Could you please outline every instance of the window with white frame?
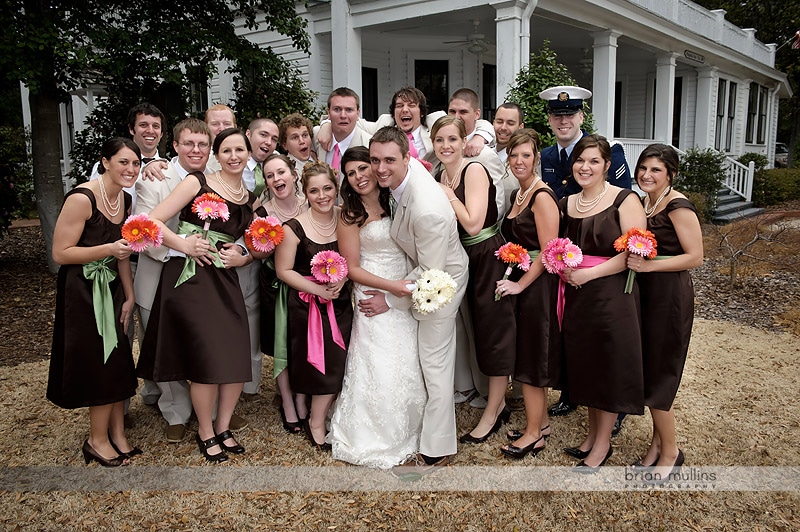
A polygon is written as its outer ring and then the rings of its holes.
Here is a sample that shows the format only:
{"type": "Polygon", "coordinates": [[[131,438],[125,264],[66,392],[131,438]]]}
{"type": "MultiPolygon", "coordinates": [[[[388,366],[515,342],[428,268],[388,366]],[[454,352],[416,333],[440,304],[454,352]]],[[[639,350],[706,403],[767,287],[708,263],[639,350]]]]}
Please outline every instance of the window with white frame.
{"type": "Polygon", "coordinates": [[[732,147],[733,137],[735,126],[736,96],[738,83],[720,78],[718,84],[718,88],[716,114],[715,149],[730,152],[732,147]]]}
{"type": "Polygon", "coordinates": [[[768,96],[768,89],[754,82],[750,84],[750,90],[748,100],[748,110],[746,130],[745,142],[749,144],[765,144],[767,130],[768,96]]]}

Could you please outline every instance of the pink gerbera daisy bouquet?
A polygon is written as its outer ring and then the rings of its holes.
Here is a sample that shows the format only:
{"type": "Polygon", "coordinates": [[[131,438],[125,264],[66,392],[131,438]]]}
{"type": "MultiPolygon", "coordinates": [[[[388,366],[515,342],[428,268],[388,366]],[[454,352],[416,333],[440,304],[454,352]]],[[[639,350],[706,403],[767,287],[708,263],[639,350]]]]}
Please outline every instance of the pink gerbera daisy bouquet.
{"type": "Polygon", "coordinates": [[[548,242],[541,254],[544,267],[550,273],[559,274],[568,268],[575,268],[580,265],[583,260],[583,254],[581,249],[568,238],[555,238],[548,242]]]}
{"type": "MultiPolygon", "coordinates": [[[[507,280],[514,266],[525,272],[529,271],[531,264],[531,260],[527,249],[518,244],[508,242],[495,251],[495,255],[499,260],[508,265],[503,275],[502,280],[507,280]]],[[[500,299],[500,295],[496,293],[495,298],[496,302],[500,299]]]]}
{"type": "Polygon", "coordinates": [[[331,250],[327,250],[316,253],[312,258],[311,263],[311,273],[315,280],[322,284],[335,284],[347,277],[348,271],[346,259],[336,251],[331,250]]]}
{"type": "Polygon", "coordinates": [[[160,226],[155,222],[149,218],[147,214],[142,213],[137,215],[132,215],[127,218],[121,229],[122,238],[126,240],[130,248],[135,252],[141,252],[151,246],[158,247],[162,244],[163,236],[160,226]]]}
{"type": "Polygon", "coordinates": [[[194,201],[192,206],[192,210],[200,219],[204,221],[203,234],[203,238],[207,239],[211,221],[215,219],[220,219],[223,221],[228,221],[230,214],[226,201],[220,196],[214,193],[209,192],[197,197],[194,201]]]}
{"type": "Polygon", "coordinates": [[[250,225],[245,233],[245,241],[248,247],[253,250],[264,253],[272,252],[282,241],[285,235],[281,222],[275,216],[268,216],[266,217],[257,217],[250,225]]]}
{"type": "MultiPolygon", "coordinates": [[[[624,234],[617,238],[614,243],[614,247],[616,251],[621,252],[627,251],[645,258],[652,259],[656,257],[657,253],[657,242],[653,233],[649,231],[634,227],[630,229],[624,234]]],[[[628,294],[632,293],[633,281],[636,273],[632,270],[629,270],[624,292],[628,294]]]]}

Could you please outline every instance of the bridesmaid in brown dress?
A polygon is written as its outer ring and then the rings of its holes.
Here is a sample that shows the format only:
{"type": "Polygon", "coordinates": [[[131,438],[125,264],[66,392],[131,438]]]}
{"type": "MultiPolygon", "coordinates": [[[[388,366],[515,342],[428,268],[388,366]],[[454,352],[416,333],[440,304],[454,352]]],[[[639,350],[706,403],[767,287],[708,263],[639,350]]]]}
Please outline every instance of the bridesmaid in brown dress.
{"type": "Polygon", "coordinates": [[[312,395],[310,413],[305,427],[310,443],[321,450],[330,450],[330,444],[325,443],[327,414],[342,386],[353,312],[346,278],[335,285],[321,285],[312,280],[310,261],[316,253],[326,250],[338,251],[336,232],[339,210],[335,205],[338,192],[338,182],[331,167],[324,162],[306,163],[302,177],[302,187],[310,209],[285,223],[285,240],[276,248],[275,261],[277,276],[289,286],[287,300],[289,327],[289,373],[291,388],[298,394],[312,395]],[[309,303],[318,307],[324,346],[324,373],[308,361],[309,303]],[[334,321],[340,332],[344,345],[340,346],[334,340],[327,301],[333,301],[334,321]]]}
{"type": "Polygon", "coordinates": [[[121,227],[130,210],[132,197],[121,189],[133,185],[139,175],[141,156],[139,147],[129,139],[113,138],[103,144],[99,178],[80,185],[68,193],[55,227],[52,252],[54,261],[61,265],[58,274],[55,321],[47,393],[47,398],[60,407],[71,409],[89,407],[90,436],[83,444],[82,453],[87,464],[93,460],[106,467],[126,466],[129,458],[141,453],[139,449],[131,447],[125,439],[123,417],[124,401],[134,395],[137,385],[130,346],[126,334],[134,302],[133,284],[129,259],[131,249],[121,235],[121,227]],[[109,317],[111,329],[99,334],[94,309],[101,303],[93,297],[93,283],[110,296],[103,314],[109,317]],[[104,271],[115,277],[109,281],[102,281],[104,271]]]}
{"type": "MultiPolygon", "coordinates": [[[[507,436],[515,443],[501,447],[501,451],[508,457],[519,459],[530,453],[535,455],[545,448],[544,438],[550,435],[550,427],[547,418],[546,392],[548,387],[559,386],[561,360],[560,351],[560,335],[556,313],[557,277],[546,272],[540,256],[535,257],[528,272],[514,271],[508,280],[497,281],[496,293],[503,297],[515,295],[516,349],[515,380],[521,383],[526,415],[525,431],[511,430],[507,436]]],[[[535,171],[539,161],[539,136],[533,129],[522,129],[513,133],[506,147],[508,154],[508,166],[521,187],[513,193],[511,207],[502,222],[502,231],[507,240],[522,245],[531,253],[541,251],[548,242],[558,236],[560,213],[556,195],[535,171]]]]}
{"type": "Polygon", "coordinates": [[[672,182],[678,171],[679,160],[676,152],[670,145],[652,144],[642,152],[636,165],[636,177],[639,187],[648,195],[643,199],[648,228],[656,236],[658,260],[646,260],[637,255],[629,255],[627,263],[629,268],[637,272],[641,304],[645,404],[649,407],[653,422],[653,438],[646,456],[634,466],[646,467],[657,466],[652,472],[654,478],[667,479],[673,467],[681,467],[684,458],[676,443],[673,404],[680,382],[688,350],[693,321],[694,295],[692,280],[688,270],[700,266],[703,260],[702,232],[695,208],[682,194],[672,189],[672,182]]]}
{"type": "Polygon", "coordinates": [[[466,130],[463,120],[449,115],[436,120],[431,130],[431,137],[436,155],[445,168],[437,177],[456,215],[461,242],[469,258],[469,278],[466,295],[472,319],[478,368],[489,377],[489,393],[486,406],[477,426],[459,438],[460,443],[483,443],[510,419],[510,411],[504,403],[509,376],[513,373],[516,353],[516,330],[513,298],[495,299],[496,282],[502,278],[506,266],[493,255],[505,242],[499,231],[494,185],[487,171],[480,163],[465,160],[463,154],[466,143],[466,130]]]}
{"type": "Polygon", "coordinates": [[[164,244],[185,254],[187,259],[173,258],[164,265],[144,340],[137,370],[141,377],[156,381],[191,380],[190,394],[199,425],[196,440],[201,453],[209,462],[227,461],[227,452],[240,454],[245,451],[230,432],[230,421],[244,384],[251,380],[249,331],[246,311],[236,269],[253,260],[251,255],[243,256],[240,247],[232,243],[242,236],[252,220],[255,196],[246,189],[241,176],[251,151],[249,141],[240,129],[228,128],[214,138],[213,149],[222,169],[206,177],[198,172],[189,174],[149,215],[163,227],[164,244]],[[204,222],[191,210],[195,198],[211,191],[224,199],[231,214],[228,220],[216,219],[211,221],[208,239],[202,237],[204,222]],[[162,223],[180,212],[179,237],[162,223]],[[194,260],[194,274],[176,287],[189,260],[194,260]]]}
{"type": "Polygon", "coordinates": [[[578,447],[564,449],[567,454],[582,460],[576,469],[581,472],[595,472],[612,454],[610,436],[618,413],[643,414],[644,401],[638,289],[635,282],[632,294],[623,293],[627,277],[627,253],[617,253],[613,246],[614,240],[633,227],[645,228],[646,220],[642,206],[635,193],[609,184],[605,179],[611,160],[611,147],[603,136],[587,135],[578,142],[572,153],[573,177],[583,190],[560,201],[564,216],[561,233],[580,247],[584,255],[584,262],[579,268],[564,270],[567,283],[562,329],[563,350],[566,364],[566,381],[570,397],[578,404],[587,405],[589,413],[589,431],[585,439],[578,447]]]}
{"type": "MultiPolygon", "coordinates": [[[[286,348],[288,339],[284,332],[276,343],[275,330],[275,305],[281,281],[276,277],[274,251],[266,254],[252,253],[256,258],[263,259],[260,274],[260,325],[261,351],[273,357],[273,373],[281,400],[279,411],[284,429],[289,433],[296,434],[302,431],[302,422],[308,415],[304,397],[295,397],[289,382],[288,362],[286,348]]],[[[283,154],[271,154],[264,161],[263,173],[267,187],[262,196],[262,204],[256,211],[257,216],[273,216],[284,223],[307,210],[308,206],[300,194],[298,176],[293,161],[283,154]]]]}

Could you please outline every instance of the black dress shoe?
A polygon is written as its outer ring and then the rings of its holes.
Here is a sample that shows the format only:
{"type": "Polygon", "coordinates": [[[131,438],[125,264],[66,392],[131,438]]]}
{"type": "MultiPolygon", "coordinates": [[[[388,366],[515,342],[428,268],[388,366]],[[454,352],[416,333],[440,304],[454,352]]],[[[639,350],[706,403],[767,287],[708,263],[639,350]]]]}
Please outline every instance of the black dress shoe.
{"type": "Polygon", "coordinates": [[[536,444],[543,440],[546,436],[541,436],[536,440],[527,446],[521,448],[514,445],[510,445],[501,447],[501,452],[508,457],[515,459],[523,459],[529,452],[532,456],[536,456],[540,452],[545,449],[545,444],[540,447],[536,447],[536,444]]]}
{"type": "Polygon", "coordinates": [[[131,451],[127,452],[122,452],[116,445],[109,434],[108,438],[109,442],[112,447],[121,457],[126,458],[131,458],[135,456],[143,454],[143,452],[139,447],[134,447],[131,451]]]}
{"type": "MultiPolygon", "coordinates": [[[[512,442],[516,441],[524,435],[524,431],[514,429],[508,432],[507,435],[507,439],[512,442]]],[[[543,432],[550,429],[550,425],[541,428],[540,431],[541,436],[545,438],[550,438],[551,433],[544,434],[543,432]]]]}
{"type": "MultiPolygon", "coordinates": [[[[217,463],[221,463],[228,460],[228,455],[223,451],[213,455],[207,452],[209,448],[219,444],[215,436],[206,440],[202,440],[198,432],[196,435],[196,441],[200,451],[207,461],[217,463]]],[[[220,447],[222,449],[221,444],[220,447]]]]}
{"type": "Polygon", "coordinates": [[[503,423],[507,423],[510,419],[511,411],[505,405],[503,409],[498,415],[492,428],[484,436],[478,437],[472,436],[471,433],[466,433],[459,438],[459,443],[470,444],[477,444],[485,442],[488,438],[499,430],[503,423]]]}
{"type": "Polygon", "coordinates": [[[577,447],[569,447],[563,449],[565,453],[577,459],[583,460],[590,454],[591,450],[584,451],[577,447]]]}
{"type": "Polygon", "coordinates": [[[647,483],[654,486],[660,486],[674,479],[675,475],[679,474],[680,470],[684,463],[684,455],[680,449],[679,452],[670,472],[670,473],[663,477],[659,474],[654,474],[653,476],[647,483]]]}
{"type": "Polygon", "coordinates": [[[215,435],[217,439],[221,448],[225,451],[235,454],[243,454],[246,449],[237,442],[236,445],[230,446],[226,445],[224,442],[229,439],[233,439],[235,440],[230,430],[227,430],[215,435]]]}
{"type": "Polygon", "coordinates": [[[561,401],[548,408],[548,415],[556,417],[560,416],[564,416],[572,412],[577,409],[577,404],[561,401]]]}
{"type": "Polygon", "coordinates": [[[575,466],[574,471],[583,474],[596,474],[599,470],[613,454],[613,448],[609,446],[609,449],[605,457],[598,466],[590,466],[582,460],[575,466]]]}
{"type": "Polygon", "coordinates": [[[655,466],[658,461],[660,457],[660,455],[658,455],[653,463],[648,465],[644,464],[641,460],[636,461],[635,463],[631,464],[630,468],[639,470],[648,469],[655,467],[655,466]]]}
{"type": "Polygon", "coordinates": [[[305,431],[306,435],[312,447],[324,452],[329,452],[333,449],[330,443],[324,442],[321,444],[316,441],[311,430],[309,421],[306,419],[302,421],[305,431]]]}
{"type": "Polygon", "coordinates": [[[621,432],[622,428],[622,420],[618,418],[615,422],[611,433],[611,437],[615,437],[621,432]]]}
{"type": "Polygon", "coordinates": [[[87,438],[84,442],[82,449],[82,453],[86,464],[88,465],[91,461],[95,461],[104,467],[112,467],[127,466],[129,463],[128,458],[120,455],[110,459],[106,459],[99,454],[94,449],[89,443],[87,438]]]}
{"type": "Polygon", "coordinates": [[[281,417],[282,423],[284,429],[291,434],[298,434],[303,432],[302,419],[301,421],[298,417],[298,421],[294,422],[287,421],[285,413],[282,404],[279,408],[279,412],[281,417]]]}

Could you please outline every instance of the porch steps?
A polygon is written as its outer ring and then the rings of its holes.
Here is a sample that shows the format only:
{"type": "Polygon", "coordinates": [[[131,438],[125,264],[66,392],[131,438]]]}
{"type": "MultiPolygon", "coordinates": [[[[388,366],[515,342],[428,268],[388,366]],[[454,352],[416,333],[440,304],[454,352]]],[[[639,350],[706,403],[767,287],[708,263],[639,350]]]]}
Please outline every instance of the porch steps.
{"type": "Polygon", "coordinates": [[[726,224],[738,220],[753,217],[764,213],[764,208],[753,207],[753,202],[743,201],[742,197],[733,193],[727,189],[719,191],[717,198],[717,205],[713,219],[713,223],[718,224],[726,224]]]}

